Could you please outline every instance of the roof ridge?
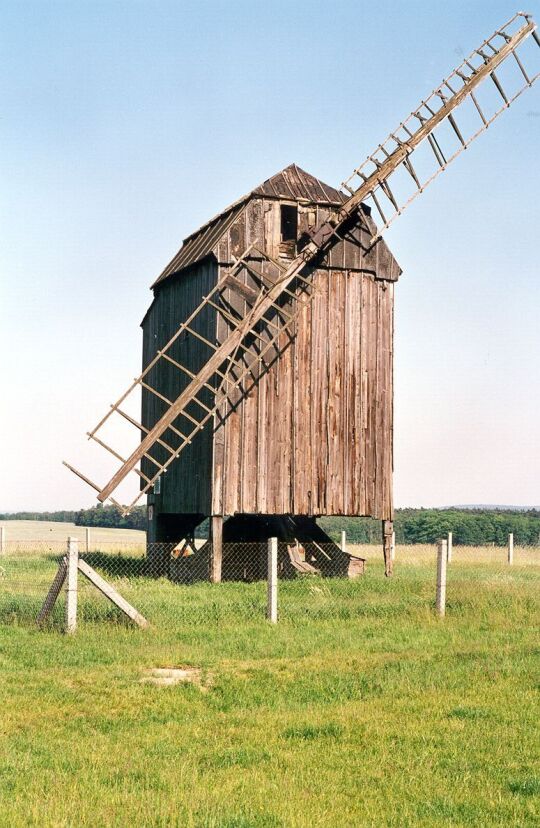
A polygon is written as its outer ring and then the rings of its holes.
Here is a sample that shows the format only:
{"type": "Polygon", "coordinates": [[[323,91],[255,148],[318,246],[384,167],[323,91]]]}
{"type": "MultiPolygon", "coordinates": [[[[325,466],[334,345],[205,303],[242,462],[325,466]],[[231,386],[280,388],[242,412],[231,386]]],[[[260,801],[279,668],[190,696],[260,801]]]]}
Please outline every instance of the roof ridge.
{"type": "Polygon", "coordinates": [[[293,162],[264,181],[221,211],[184,238],[180,249],[154,282],[153,287],[167,277],[200,259],[205,255],[204,251],[211,241],[215,242],[214,236],[217,231],[223,233],[239,212],[252,197],[279,199],[337,206],[343,203],[346,198],[344,194],[306,171],[293,162]]]}

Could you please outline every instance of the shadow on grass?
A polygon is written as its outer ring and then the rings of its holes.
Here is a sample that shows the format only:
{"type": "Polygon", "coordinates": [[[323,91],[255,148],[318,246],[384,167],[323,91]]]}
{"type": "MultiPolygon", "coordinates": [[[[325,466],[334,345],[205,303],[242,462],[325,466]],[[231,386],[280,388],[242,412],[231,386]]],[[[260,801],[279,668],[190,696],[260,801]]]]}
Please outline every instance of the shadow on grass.
{"type": "MultiPolygon", "coordinates": [[[[4,596],[0,604],[0,624],[14,626],[37,626],[37,618],[43,604],[43,598],[34,596],[16,595],[4,596]]],[[[55,606],[48,619],[43,625],[43,629],[61,629],[64,622],[64,616],[63,607],[55,606]]]]}

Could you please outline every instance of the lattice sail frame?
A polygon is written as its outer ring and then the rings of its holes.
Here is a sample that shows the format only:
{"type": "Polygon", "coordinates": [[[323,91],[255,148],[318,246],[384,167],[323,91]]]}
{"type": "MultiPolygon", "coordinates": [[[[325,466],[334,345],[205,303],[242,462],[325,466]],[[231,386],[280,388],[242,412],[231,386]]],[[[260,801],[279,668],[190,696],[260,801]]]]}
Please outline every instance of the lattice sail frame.
{"type": "Polygon", "coordinates": [[[353,216],[360,222],[371,244],[376,244],[380,235],[433,180],[520,95],[538,79],[540,72],[530,75],[517,51],[530,35],[540,47],[535,23],[528,14],[518,13],[465,59],[352,174],[341,186],[350,196],[329,218],[311,232],[309,242],[289,264],[272,259],[256,244],[250,245],[193,312],[87,436],[118,460],[121,465],[105,486],[100,486],[65,461],[66,466],[98,492],[98,501],[110,501],[125,514],[150,490],[200,430],[212,422],[217,429],[238,401],[270,366],[294,336],[295,323],[301,310],[312,301],[315,291],[310,263],[333,242],[353,216]],[[165,412],[151,429],[136,421],[121,406],[138,387],[155,396],[166,406],[165,412]],[[113,414],[120,416],[137,431],[138,445],[127,459],[97,435],[113,414]],[[149,374],[162,359],[179,372],[187,383],[176,400],[168,400],[149,383],[149,374]],[[193,336],[208,349],[208,360],[196,375],[171,355],[181,335],[193,336]],[[210,306],[228,325],[228,334],[222,342],[208,340],[197,328],[198,321],[210,306]],[[117,503],[111,495],[129,473],[135,473],[143,482],[138,496],[127,507],[117,503]],[[503,103],[491,113],[485,113],[474,92],[487,79],[492,81],[503,103]],[[510,93],[506,92],[495,70],[512,59],[525,82],[510,93]],[[427,146],[437,167],[422,180],[412,161],[413,155],[422,145],[427,146]],[[467,133],[457,124],[456,111],[466,102],[472,103],[479,120],[477,127],[467,133]],[[457,148],[446,155],[437,132],[449,127],[457,142],[457,148]],[[243,316],[226,301],[227,289],[231,289],[245,301],[246,312],[243,316]],[[410,194],[398,196],[394,182],[404,174],[412,190],[410,194]],[[368,205],[381,218],[378,230],[361,205],[368,205]],[[245,268],[260,287],[258,291],[245,284],[241,277],[245,268]],[[143,458],[156,470],[147,474],[138,466],[143,458]]]}

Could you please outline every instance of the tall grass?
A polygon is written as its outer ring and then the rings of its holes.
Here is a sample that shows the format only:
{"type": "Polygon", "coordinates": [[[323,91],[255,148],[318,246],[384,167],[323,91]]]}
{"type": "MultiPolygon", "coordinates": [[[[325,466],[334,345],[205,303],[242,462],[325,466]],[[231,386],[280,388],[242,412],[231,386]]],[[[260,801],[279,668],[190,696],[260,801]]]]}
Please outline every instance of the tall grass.
{"type": "Polygon", "coordinates": [[[272,627],[264,619],[264,583],[180,586],[141,577],[119,579],[120,589],[153,623],[147,632],[131,627],[88,586],[82,587],[80,628],[73,638],[60,634],[61,604],[49,629],[37,632],[31,620],[55,567],[55,560],[19,561],[18,582],[4,578],[0,585],[0,826],[196,826],[200,828],[246,828],[328,826],[532,826],[540,824],[540,736],[538,720],[540,693],[540,571],[533,567],[498,568],[469,564],[449,570],[448,615],[443,622],[433,615],[433,561],[399,562],[394,579],[384,579],[380,562],[370,561],[366,576],[356,581],[309,579],[280,583],[280,622],[272,627]],[[149,668],[187,665],[202,667],[202,684],[159,687],[140,682],[149,668]]]}

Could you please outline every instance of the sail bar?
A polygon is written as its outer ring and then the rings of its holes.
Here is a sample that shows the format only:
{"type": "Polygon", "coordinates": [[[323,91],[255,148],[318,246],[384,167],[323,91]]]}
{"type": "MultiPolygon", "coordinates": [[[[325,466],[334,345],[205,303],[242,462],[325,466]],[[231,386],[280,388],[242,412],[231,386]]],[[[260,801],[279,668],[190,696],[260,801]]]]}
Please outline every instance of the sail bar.
{"type": "MultiPolygon", "coordinates": [[[[208,295],[204,296],[200,304],[178,328],[166,344],[156,354],[138,377],[134,378],[133,382],[115,403],[111,405],[110,409],[88,435],[89,440],[100,430],[113,413],[118,411],[119,406],[126,400],[138,386],[142,386],[142,381],[157,364],[161,358],[165,356],[182,334],[187,333],[199,337],[197,333],[190,329],[189,325],[204,311],[212,297],[218,294],[224,288],[223,280],[214,286],[208,295]]],[[[254,242],[244,252],[240,258],[236,259],[229,275],[244,266],[244,260],[249,254],[254,246],[254,242]]],[[[207,343],[213,348],[213,343],[207,343]]]]}
{"type": "Polygon", "coordinates": [[[535,23],[529,15],[520,12],[500,28],[454,70],[431,94],[342,184],[342,188],[351,195],[338,212],[337,217],[340,222],[362,202],[367,203],[372,200],[383,222],[377,234],[388,227],[419,194],[430,183],[524,91],[538,79],[540,72],[530,76],[525,69],[516,51],[531,34],[539,46],[535,23]],[[401,166],[411,178],[411,155],[427,139],[437,162],[436,171],[422,183],[413,175],[417,190],[399,206],[395,203],[395,195],[387,183],[401,166]],[[473,92],[488,78],[495,84],[504,104],[490,117],[486,118],[473,92]],[[526,83],[513,94],[507,94],[494,70],[510,58],[514,58],[526,83]],[[468,138],[464,138],[464,131],[458,125],[455,112],[468,98],[473,103],[481,122],[478,129],[468,138]],[[447,121],[458,141],[458,149],[446,158],[433,132],[447,121]],[[386,215],[381,204],[381,192],[385,197],[384,206],[388,205],[394,210],[390,216],[386,215]],[[513,31],[518,23],[523,23],[517,30],[513,31]]]}

